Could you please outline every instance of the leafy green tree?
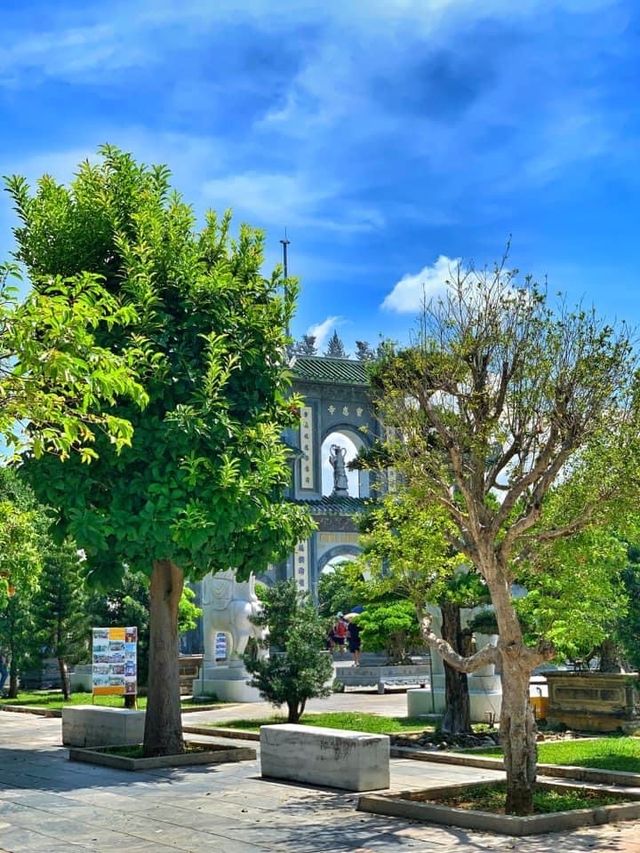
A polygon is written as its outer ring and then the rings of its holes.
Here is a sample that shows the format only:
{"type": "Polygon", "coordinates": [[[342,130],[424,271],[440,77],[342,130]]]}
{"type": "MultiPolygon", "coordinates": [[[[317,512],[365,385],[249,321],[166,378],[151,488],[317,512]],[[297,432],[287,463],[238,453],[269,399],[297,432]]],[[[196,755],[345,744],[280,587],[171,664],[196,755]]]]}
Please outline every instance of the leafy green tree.
{"type": "Polygon", "coordinates": [[[19,673],[32,662],[34,630],[32,608],[33,595],[37,589],[45,552],[52,544],[48,535],[50,518],[44,508],[38,504],[33,494],[20,479],[14,470],[0,467],[0,653],[4,653],[9,660],[9,695],[13,697],[17,694],[19,673]]]}
{"type": "MultiPolygon", "coordinates": [[[[605,324],[593,312],[579,308],[573,312],[560,303],[556,309],[530,280],[520,283],[515,272],[499,266],[493,271],[458,270],[443,297],[426,306],[415,344],[381,358],[376,381],[381,415],[389,429],[389,454],[408,482],[419,486],[427,499],[441,506],[454,528],[449,537],[452,544],[484,578],[494,607],[500,635],[497,649],[490,646],[469,657],[461,656],[431,631],[428,619],[424,623],[424,638],[453,666],[467,673],[491,662],[500,664],[503,690],[501,729],[507,777],[506,812],[529,815],[533,807],[532,795],[536,774],[536,729],[529,701],[529,677],[534,668],[557,653],[552,640],[542,635],[534,647],[527,642],[511,590],[526,565],[541,567],[537,558],[551,543],[573,538],[584,528],[604,527],[633,504],[638,487],[638,413],[634,355],[628,331],[605,324]]],[[[565,573],[568,562],[557,559],[552,570],[565,573]]]]}
{"type": "Polygon", "coordinates": [[[90,624],[87,611],[86,574],[82,558],[73,542],[69,541],[51,550],[45,556],[38,589],[33,598],[32,607],[35,635],[45,655],[57,658],[64,698],[68,699],[71,693],[68,666],[86,657],[88,648],[90,624]]]}
{"type": "Polygon", "coordinates": [[[360,604],[361,592],[359,591],[358,578],[354,578],[348,562],[348,561],[337,565],[332,570],[322,572],[318,581],[318,609],[321,616],[328,618],[335,617],[338,612],[348,613],[356,606],[360,604]]]}
{"type": "Polygon", "coordinates": [[[356,358],[361,361],[371,361],[375,359],[376,355],[374,350],[368,342],[364,341],[356,341],[356,358]]]}
{"type": "Polygon", "coordinates": [[[292,351],[294,355],[305,356],[313,356],[317,355],[316,337],[311,335],[304,335],[294,346],[292,351]]]}
{"type": "Polygon", "coordinates": [[[388,599],[368,604],[362,613],[357,615],[357,623],[360,628],[363,648],[372,651],[385,651],[390,663],[397,664],[406,663],[410,652],[421,645],[420,625],[417,619],[415,608],[411,602],[405,599],[394,600],[388,599]]]}
{"type": "MultiPolygon", "coordinates": [[[[368,576],[363,591],[371,602],[382,596],[401,596],[411,605],[417,628],[426,615],[429,605],[439,607],[442,615],[442,637],[459,654],[469,654],[472,633],[462,626],[461,609],[473,607],[487,599],[486,589],[478,577],[466,568],[464,558],[452,549],[446,534],[452,530],[445,513],[438,507],[425,502],[418,491],[402,487],[385,497],[361,519],[361,541],[364,551],[358,562],[368,576]]],[[[445,660],[445,712],[442,722],[443,731],[454,733],[469,732],[471,728],[467,676],[450,667],[445,660]]]]}
{"type": "Polygon", "coordinates": [[[629,545],[627,555],[627,564],[622,574],[622,583],[628,603],[627,611],[620,617],[615,626],[613,634],[613,638],[621,650],[623,658],[635,671],[640,670],[640,548],[635,545],[629,545]]]}
{"type": "Polygon", "coordinates": [[[97,417],[120,417],[134,426],[133,440],[118,456],[109,453],[109,438],[96,434],[95,449],[99,457],[88,468],[72,457],[63,466],[56,457],[28,458],[24,464],[40,497],[60,512],[60,522],[86,552],[89,563],[104,585],[116,582],[124,564],[150,577],[150,633],[148,698],[144,742],[145,755],[180,753],[184,748],[180,716],[178,650],[178,610],[185,578],[198,579],[208,572],[235,567],[241,579],[285,557],[313,528],[307,511],[281,499],[290,474],[281,431],[297,423],[300,401],[289,397],[290,379],[287,369],[287,330],[296,289],[291,280],[283,293],[281,269],[263,277],[263,235],[244,225],[232,240],[230,216],[207,215],[203,230],[195,231],[193,210],[171,189],[167,167],[140,165],[130,156],[107,145],[98,164],[83,163],[70,187],[43,178],[33,195],[22,181],[11,186],[23,224],[17,231],[18,253],[36,287],[53,276],[73,277],[85,272],[99,276],[109,294],[135,310],[129,323],[98,328],[104,349],[126,356],[136,351],[148,404],[144,410],[119,397],[112,406],[91,406],[97,417]]]}
{"type": "MultiPolygon", "coordinates": [[[[108,406],[118,397],[126,397],[140,405],[146,404],[147,396],[135,377],[135,366],[140,355],[134,346],[125,354],[108,350],[98,344],[99,327],[114,328],[133,319],[134,313],[130,306],[123,306],[105,290],[97,276],[83,272],[67,277],[63,275],[40,276],[32,270],[31,282],[35,288],[21,302],[13,282],[20,279],[18,268],[10,264],[0,265],[0,432],[10,446],[29,446],[36,457],[48,450],[66,458],[72,450],[79,450],[81,461],[88,462],[96,455],[93,446],[98,431],[107,433],[115,448],[120,449],[130,443],[132,428],[127,419],[95,407],[100,401],[108,406]]],[[[20,196],[24,188],[18,179],[8,182],[20,213],[25,214],[20,196]]]]}
{"type": "Polygon", "coordinates": [[[327,686],[333,671],[331,658],[325,649],[327,626],[306,594],[299,593],[294,579],[279,583],[269,589],[263,604],[263,612],[253,620],[255,624],[269,629],[266,638],[258,642],[260,649],[269,651],[268,657],[246,653],[244,659],[247,670],[252,676],[251,685],[257,688],[264,699],[279,707],[286,703],[288,710],[288,723],[298,723],[309,698],[330,696],[331,687],[327,686]]]}

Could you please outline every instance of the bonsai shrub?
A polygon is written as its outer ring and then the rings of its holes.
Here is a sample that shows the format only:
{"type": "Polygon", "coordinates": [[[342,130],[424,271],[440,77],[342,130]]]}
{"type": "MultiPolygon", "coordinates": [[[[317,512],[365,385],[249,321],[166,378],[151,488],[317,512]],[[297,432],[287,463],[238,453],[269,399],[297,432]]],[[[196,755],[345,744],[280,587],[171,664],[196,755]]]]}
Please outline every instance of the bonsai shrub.
{"type": "Polygon", "coordinates": [[[333,670],[331,658],[325,649],[327,626],[306,593],[299,592],[294,580],[287,580],[265,591],[262,613],[253,620],[256,625],[266,628],[268,633],[259,643],[258,655],[249,650],[244,656],[245,667],[252,676],[251,685],[259,690],[262,697],[278,707],[286,704],[288,709],[288,722],[297,723],[303,714],[307,700],[316,697],[325,697],[331,694],[330,680],[333,670]]]}
{"type": "Polygon", "coordinates": [[[421,644],[420,628],[418,623],[414,606],[407,600],[385,601],[367,605],[365,611],[358,616],[358,624],[360,628],[363,648],[370,651],[385,651],[391,663],[398,664],[409,662],[409,651],[421,644]]]}

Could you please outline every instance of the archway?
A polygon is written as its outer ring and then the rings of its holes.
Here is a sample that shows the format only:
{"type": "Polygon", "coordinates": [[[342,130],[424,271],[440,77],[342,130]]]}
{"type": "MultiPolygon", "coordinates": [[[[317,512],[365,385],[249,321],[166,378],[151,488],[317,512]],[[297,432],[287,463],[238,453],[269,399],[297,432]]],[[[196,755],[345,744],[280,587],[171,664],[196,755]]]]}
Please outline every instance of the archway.
{"type": "Polygon", "coordinates": [[[365,442],[355,430],[346,427],[334,427],[323,439],[321,449],[322,496],[331,496],[334,491],[334,470],[329,461],[332,445],[343,449],[349,497],[360,498],[369,497],[369,471],[350,470],[347,465],[356,458],[361,448],[365,446],[365,442]]]}

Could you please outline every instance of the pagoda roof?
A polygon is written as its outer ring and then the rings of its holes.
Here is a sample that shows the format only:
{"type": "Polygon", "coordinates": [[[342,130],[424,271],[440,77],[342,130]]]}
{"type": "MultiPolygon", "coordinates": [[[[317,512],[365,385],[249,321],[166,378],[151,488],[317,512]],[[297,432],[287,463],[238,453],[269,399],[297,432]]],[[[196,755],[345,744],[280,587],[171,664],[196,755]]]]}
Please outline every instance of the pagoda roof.
{"type": "Polygon", "coordinates": [[[321,383],[357,385],[368,386],[370,382],[365,363],[357,360],[317,356],[296,356],[291,369],[296,380],[300,380],[321,383]]]}
{"type": "Polygon", "coordinates": [[[371,498],[341,497],[337,497],[325,496],[320,499],[296,499],[294,503],[308,507],[312,515],[352,515],[365,510],[367,506],[371,504],[371,498]]]}

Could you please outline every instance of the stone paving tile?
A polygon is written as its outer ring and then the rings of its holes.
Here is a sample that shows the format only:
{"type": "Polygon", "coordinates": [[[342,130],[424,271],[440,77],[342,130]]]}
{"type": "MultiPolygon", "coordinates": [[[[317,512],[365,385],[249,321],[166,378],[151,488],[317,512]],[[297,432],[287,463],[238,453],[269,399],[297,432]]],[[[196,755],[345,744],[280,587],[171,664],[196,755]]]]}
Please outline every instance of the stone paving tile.
{"type": "MultiPolygon", "coordinates": [[[[260,779],[257,762],[155,771],[136,774],[67,762],[65,750],[59,748],[60,721],[13,714],[0,715],[0,850],[21,853],[56,853],[60,850],[125,851],[219,851],[223,853],[369,853],[414,851],[424,853],[483,853],[491,851],[526,853],[585,853],[596,850],[605,853],[640,853],[640,822],[591,828],[568,833],[519,839],[471,832],[356,812],[357,794],[260,779]]],[[[446,780],[494,778],[500,773],[394,759],[391,784],[397,789],[435,786],[446,780]]]]}

